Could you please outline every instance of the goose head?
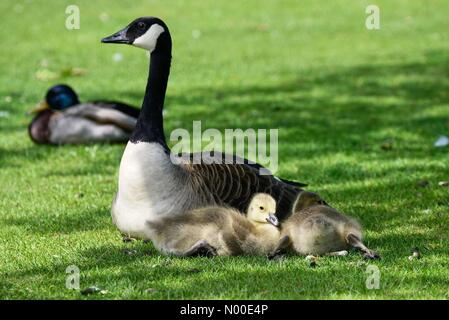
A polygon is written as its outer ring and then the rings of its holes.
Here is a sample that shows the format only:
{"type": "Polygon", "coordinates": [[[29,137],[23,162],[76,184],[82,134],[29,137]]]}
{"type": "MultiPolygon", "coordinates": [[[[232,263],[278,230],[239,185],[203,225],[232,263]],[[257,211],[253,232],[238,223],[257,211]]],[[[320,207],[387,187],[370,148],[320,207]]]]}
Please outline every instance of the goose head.
{"type": "Polygon", "coordinates": [[[275,214],[276,210],[276,201],[271,195],[262,193],[257,193],[252,199],[249,205],[247,215],[248,219],[254,222],[263,223],[270,223],[275,226],[279,226],[279,222],[275,214]]]}
{"type": "Polygon", "coordinates": [[[159,48],[163,49],[168,46],[171,51],[171,41],[169,32],[167,26],[161,19],[154,17],[142,17],[134,20],[126,27],[110,36],[106,37],[101,40],[104,43],[115,43],[132,45],[146,50],[152,53],[159,48]]]}
{"type": "Polygon", "coordinates": [[[29,113],[39,113],[50,108],[50,109],[58,111],[64,110],[72,106],[80,103],[78,97],[76,93],[70,86],[63,84],[59,84],[50,88],[47,92],[44,100],[37,104],[29,113]]]}

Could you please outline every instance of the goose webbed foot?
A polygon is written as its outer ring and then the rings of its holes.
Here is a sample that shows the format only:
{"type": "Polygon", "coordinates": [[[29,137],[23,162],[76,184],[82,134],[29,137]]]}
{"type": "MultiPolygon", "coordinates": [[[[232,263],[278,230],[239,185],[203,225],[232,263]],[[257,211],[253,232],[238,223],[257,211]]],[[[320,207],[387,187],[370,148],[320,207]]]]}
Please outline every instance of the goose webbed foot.
{"type": "Polygon", "coordinates": [[[363,256],[365,258],[363,259],[370,260],[376,260],[381,258],[379,254],[377,252],[370,250],[369,250],[365,252],[363,256]]]}
{"type": "Polygon", "coordinates": [[[215,247],[211,246],[208,242],[204,240],[200,240],[191,247],[185,254],[185,256],[189,256],[190,257],[195,256],[208,257],[212,257],[217,255],[217,251],[215,247]]]}
{"type": "Polygon", "coordinates": [[[346,238],[348,244],[354,248],[362,252],[364,255],[363,254],[364,259],[372,260],[379,259],[380,259],[380,255],[377,253],[371,250],[364,245],[360,238],[359,238],[353,234],[349,234],[346,238]]]}
{"type": "Polygon", "coordinates": [[[283,258],[284,254],[289,247],[291,243],[290,237],[287,235],[281,238],[275,250],[271,253],[267,255],[267,258],[270,260],[278,260],[283,258]]]}
{"type": "Polygon", "coordinates": [[[124,235],[122,239],[123,242],[125,243],[134,242],[138,240],[136,239],[126,235],[124,235]]]}
{"type": "Polygon", "coordinates": [[[285,255],[281,252],[274,252],[272,253],[271,253],[267,255],[267,259],[272,261],[276,261],[284,259],[285,255]]]}

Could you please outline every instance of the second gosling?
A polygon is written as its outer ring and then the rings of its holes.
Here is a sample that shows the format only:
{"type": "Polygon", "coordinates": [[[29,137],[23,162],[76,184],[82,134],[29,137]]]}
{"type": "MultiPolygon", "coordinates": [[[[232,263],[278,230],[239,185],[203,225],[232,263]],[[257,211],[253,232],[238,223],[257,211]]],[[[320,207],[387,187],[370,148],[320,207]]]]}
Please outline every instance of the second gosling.
{"type": "Polygon", "coordinates": [[[254,196],[249,205],[246,216],[232,208],[214,206],[194,210],[178,216],[164,218],[155,222],[147,222],[153,244],[160,252],[181,256],[213,256],[217,255],[226,256],[245,254],[254,255],[262,254],[266,255],[275,249],[281,233],[277,227],[279,223],[275,215],[276,205],[274,198],[267,194],[259,193],[254,196]]]}
{"type": "Polygon", "coordinates": [[[379,255],[365,246],[362,241],[362,229],[360,225],[356,220],[341,213],[329,206],[316,194],[304,191],[298,197],[293,207],[293,213],[282,225],[281,236],[277,248],[268,257],[273,258],[280,254],[285,250],[290,248],[299,254],[308,255],[322,255],[353,248],[357,249],[364,253],[364,257],[368,259],[378,259],[379,255]]]}

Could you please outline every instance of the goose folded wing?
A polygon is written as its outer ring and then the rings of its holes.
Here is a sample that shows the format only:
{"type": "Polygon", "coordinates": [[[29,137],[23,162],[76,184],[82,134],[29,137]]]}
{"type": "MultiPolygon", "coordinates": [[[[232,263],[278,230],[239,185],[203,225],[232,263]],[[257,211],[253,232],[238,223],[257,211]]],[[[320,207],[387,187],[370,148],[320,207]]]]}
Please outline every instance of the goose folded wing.
{"type": "Polygon", "coordinates": [[[303,190],[298,187],[283,181],[273,175],[265,168],[246,159],[234,156],[226,158],[224,154],[215,152],[216,153],[202,153],[201,161],[192,162],[193,159],[198,159],[198,154],[191,154],[190,159],[186,159],[181,165],[191,173],[192,179],[196,189],[203,193],[209,193],[202,196],[208,197],[212,197],[217,204],[222,205],[227,205],[237,209],[242,212],[246,212],[251,198],[257,193],[267,193],[273,196],[277,203],[277,217],[282,220],[290,214],[292,206],[298,194],[303,190]]]}
{"type": "MultiPolygon", "coordinates": [[[[298,188],[307,186],[307,184],[300,182],[289,180],[277,177],[272,175],[270,171],[268,169],[257,163],[255,163],[245,159],[242,160],[247,161],[248,161],[248,165],[255,168],[256,169],[260,171],[258,172],[265,172],[265,174],[268,174],[281,181],[288,184],[298,188]]],[[[235,156],[233,157],[237,158],[242,159],[240,158],[235,156]]]]}

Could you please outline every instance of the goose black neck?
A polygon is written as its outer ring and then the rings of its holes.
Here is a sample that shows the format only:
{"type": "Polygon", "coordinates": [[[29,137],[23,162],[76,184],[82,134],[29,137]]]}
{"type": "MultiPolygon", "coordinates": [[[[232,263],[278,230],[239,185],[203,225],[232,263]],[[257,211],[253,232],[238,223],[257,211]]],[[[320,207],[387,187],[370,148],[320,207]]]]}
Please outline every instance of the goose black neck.
{"type": "Polygon", "coordinates": [[[130,139],[132,143],[145,142],[155,142],[161,144],[168,152],[168,147],[166,143],[163,126],[163,108],[170,69],[171,55],[171,42],[169,45],[158,47],[151,53],[149,74],[146,89],[145,95],[139,117],[137,121],[135,129],[130,139]]]}

